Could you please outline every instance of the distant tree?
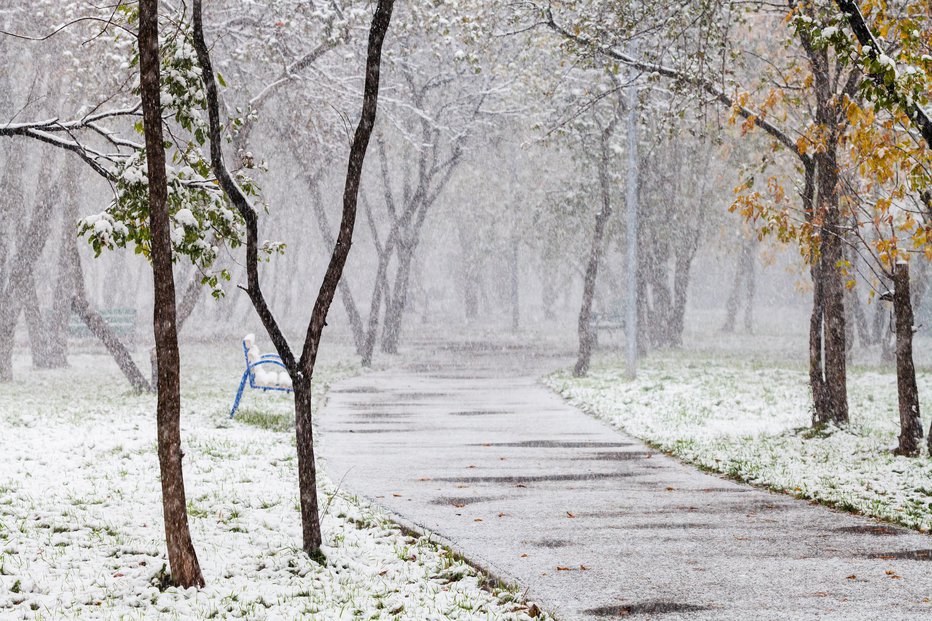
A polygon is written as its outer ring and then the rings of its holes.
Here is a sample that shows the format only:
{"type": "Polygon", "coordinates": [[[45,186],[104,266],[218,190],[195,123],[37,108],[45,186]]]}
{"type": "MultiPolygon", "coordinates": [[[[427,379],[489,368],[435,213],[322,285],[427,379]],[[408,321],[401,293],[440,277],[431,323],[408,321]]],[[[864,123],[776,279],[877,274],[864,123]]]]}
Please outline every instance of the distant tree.
{"type": "Polygon", "coordinates": [[[574,376],[583,376],[588,372],[595,335],[592,330],[592,305],[599,268],[604,251],[606,225],[612,214],[612,139],[623,110],[622,104],[618,103],[610,106],[603,121],[596,120],[598,140],[597,163],[600,206],[595,215],[595,221],[584,278],[582,302],[577,327],[579,344],[576,363],[574,369],[574,376]]]}
{"type": "MultiPolygon", "coordinates": [[[[537,23],[561,36],[564,45],[582,55],[595,54],[671,82],[676,92],[694,93],[697,105],[715,102],[731,110],[731,123],[741,120],[742,134],[761,129],[771,138],[771,151],[785,150],[794,155],[803,173],[799,220],[805,223],[798,227],[784,210],[769,211],[760,207],[765,193],[785,199],[781,184],[768,179],[769,192],[752,188],[755,175],[751,173],[733,208],[754,221],[763,233],[774,233],[783,240],[798,239],[805,260],[810,264],[814,287],[810,332],[810,380],[814,401],[813,424],[844,424],[848,421],[844,297],[842,253],[844,235],[838,189],[839,124],[844,120],[842,97],[858,83],[852,71],[836,76],[826,49],[801,30],[794,42],[802,54],[782,55],[754,50],[755,44],[774,51],[772,36],[773,7],[750,5],[736,9],[728,3],[704,3],[698,8],[703,26],[699,28],[685,5],[670,15],[658,5],[614,5],[597,0],[592,0],[589,11],[554,5],[536,6],[537,23]],[[743,57],[757,63],[749,79],[755,91],[764,90],[764,100],[755,108],[751,93],[737,84],[734,76],[743,66],[735,60],[743,57]],[[651,42],[638,57],[627,53],[619,43],[643,31],[651,42]],[[804,137],[794,141],[788,129],[779,125],[782,118],[802,124],[804,137]],[[745,26],[754,19],[756,36],[735,36],[731,29],[745,26]],[[623,23],[621,30],[604,28],[605,23],[623,23]],[[810,97],[807,107],[800,95],[786,96],[789,91],[810,97]],[[777,62],[787,60],[792,68],[781,68],[777,62]],[[739,41],[752,47],[742,51],[739,41]]],[[[811,18],[825,12],[825,3],[801,3],[790,0],[780,19],[797,14],[811,18]]]]}

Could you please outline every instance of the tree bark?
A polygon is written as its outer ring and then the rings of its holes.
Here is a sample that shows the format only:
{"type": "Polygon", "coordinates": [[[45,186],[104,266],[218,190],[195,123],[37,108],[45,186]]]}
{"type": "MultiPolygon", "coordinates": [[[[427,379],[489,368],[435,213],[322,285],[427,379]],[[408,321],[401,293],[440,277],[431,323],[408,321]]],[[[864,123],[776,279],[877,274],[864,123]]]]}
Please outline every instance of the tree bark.
{"type": "Polygon", "coordinates": [[[319,558],[322,540],[318,510],[312,427],[311,384],[322,335],[329,310],[340,282],[353,239],[360,182],[367,150],[376,118],[379,90],[382,48],[391,19],[394,0],[379,0],[372,21],[369,33],[362,110],[350,149],[345,178],[342,216],[338,235],[309,322],[300,358],[297,360],[268,305],[262,292],[258,271],[258,217],[256,211],[231,176],[223,161],[222,144],[217,87],[203,30],[201,0],[193,0],[193,41],[205,86],[209,126],[211,166],[223,191],[246,222],[246,265],[248,282],[247,293],[292,380],[294,386],[300,505],[302,521],[303,549],[311,558],[319,558]]]}
{"type": "Polygon", "coordinates": [[[734,333],[738,314],[743,300],[745,303],[745,327],[748,333],[753,333],[752,300],[755,287],[754,278],[754,248],[757,239],[749,237],[744,240],[736,264],[734,283],[726,305],[726,318],[722,326],[721,332],[734,333]]]}
{"type": "MultiPolygon", "coordinates": [[[[846,378],[846,338],[843,282],[838,266],[843,259],[843,231],[839,203],[837,154],[839,146],[838,122],[843,116],[839,98],[834,91],[828,51],[824,48],[817,48],[807,35],[802,35],[802,43],[808,57],[813,74],[814,93],[816,101],[816,120],[824,135],[825,148],[818,151],[813,158],[816,175],[817,204],[811,215],[819,233],[818,275],[821,295],[822,399],[814,401],[813,425],[843,425],[848,423],[848,412],[846,378]]],[[[812,386],[815,397],[816,386],[812,386]]]]}
{"type": "MultiPolygon", "coordinates": [[[[809,376],[813,402],[813,426],[821,424],[822,414],[827,409],[826,402],[825,380],[823,370],[823,314],[822,263],[817,255],[810,258],[810,271],[813,288],[809,332],[809,376]]],[[[810,159],[804,159],[804,184],[802,196],[803,209],[807,220],[813,222],[815,214],[815,163],[810,159]]]]}
{"type": "Polygon", "coordinates": [[[375,221],[367,204],[366,212],[378,258],[378,262],[371,300],[369,314],[364,336],[361,355],[361,363],[363,367],[371,367],[379,324],[379,314],[383,300],[388,298],[389,288],[387,277],[388,266],[392,256],[397,235],[397,230],[393,222],[388,238],[383,246],[380,242],[375,221]]]}
{"type": "Polygon", "coordinates": [[[822,228],[821,249],[820,255],[823,304],[823,334],[825,393],[824,410],[817,413],[818,423],[848,424],[848,415],[846,376],[846,339],[844,297],[844,289],[838,265],[843,258],[842,249],[842,231],[839,225],[839,211],[837,187],[837,164],[834,160],[838,142],[829,138],[827,151],[816,155],[820,209],[824,217],[822,228]]]}
{"type": "Polygon", "coordinates": [[[180,420],[180,359],[177,336],[175,288],[172,264],[172,247],[167,199],[168,194],[160,96],[160,67],[158,33],[158,0],[140,0],[138,34],[140,83],[147,162],[151,257],[154,286],[154,311],[153,322],[158,368],[157,403],[157,441],[161,480],[165,532],[172,582],[183,588],[204,586],[204,580],[190,534],[183,474],[180,420]]]}
{"type": "MultiPolygon", "coordinates": [[[[341,278],[338,286],[341,299],[351,329],[357,354],[364,358],[365,346],[365,333],[362,320],[349,285],[345,278],[341,278]]],[[[324,242],[327,246],[331,247],[335,244],[320,191],[318,175],[308,175],[308,183],[311,187],[313,193],[312,204],[318,224],[319,231],[324,242]]]]}
{"type": "Polygon", "coordinates": [[[573,373],[575,377],[585,376],[590,366],[593,343],[593,333],[591,327],[591,311],[598,271],[603,251],[603,242],[606,224],[612,212],[611,199],[611,187],[609,167],[611,159],[610,154],[610,140],[617,122],[617,113],[601,133],[601,150],[599,158],[599,179],[601,194],[601,207],[595,218],[595,225],[584,279],[583,296],[577,327],[579,343],[577,359],[573,373]]]}
{"type": "Polygon", "coordinates": [[[20,292],[23,315],[26,322],[33,368],[40,369],[52,368],[49,361],[49,334],[46,319],[43,315],[39,299],[34,275],[30,274],[20,292]]]}
{"type": "Polygon", "coordinates": [[[26,229],[21,233],[16,252],[8,269],[7,281],[0,293],[0,382],[12,381],[12,353],[15,330],[23,307],[24,293],[32,287],[34,265],[42,253],[48,238],[48,224],[51,213],[51,201],[41,199],[37,202],[26,229]]]}
{"type": "MultiPolygon", "coordinates": [[[[405,207],[401,215],[396,218],[392,209],[393,224],[396,234],[395,244],[397,260],[395,282],[390,294],[386,296],[386,308],[382,338],[381,348],[384,353],[397,354],[404,314],[408,307],[408,292],[412,265],[420,239],[420,233],[426,219],[427,214],[451,178],[461,158],[461,152],[458,147],[454,147],[452,155],[445,163],[428,166],[425,149],[418,163],[418,182],[415,191],[409,197],[405,191],[405,207]],[[434,179],[439,173],[443,173],[435,184],[434,179]]],[[[422,119],[424,129],[423,134],[424,144],[432,144],[431,136],[436,132],[426,120],[422,119]]],[[[388,196],[388,180],[386,168],[382,167],[388,196]]],[[[420,106],[422,92],[414,97],[420,106]]]]}
{"type": "MultiPolygon", "coordinates": [[[[60,368],[68,366],[68,326],[72,303],[71,302],[76,286],[76,275],[75,256],[70,249],[76,245],[76,229],[75,224],[78,209],[76,192],[72,191],[68,196],[68,205],[63,219],[58,264],[58,277],[56,285],[56,292],[48,322],[49,331],[48,352],[50,368],[60,368]]],[[[76,175],[68,175],[68,179],[74,182],[76,175]]]]}
{"type": "Polygon", "coordinates": [[[180,301],[177,306],[177,330],[180,332],[188,320],[191,316],[199,301],[203,290],[203,285],[201,275],[196,267],[193,269],[180,301]]]}
{"type": "Polygon", "coordinates": [[[403,316],[407,306],[407,301],[411,267],[414,256],[414,251],[409,240],[398,244],[398,262],[394,286],[391,293],[387,300],[387,309],[382,336],[382,352],[390,354],[397,354],[403,316]]]}
{"type": "Polygon", "coordinates": [[[694,252],[689,253],[683,252],[676,255],[674,278],[674,297],[670,323],[671,346],[677,348],[682,347],[685,324],[685,316],[692,260],[695,256],[694,252]]]}
{"type": "Polygon", "coordinates": [[[84,283],[84,277],[75,237],[71,235],[65,248],[72,256],[71,262],[73,266],[73,291],[70,301],[70,309],[79,316],[90,331],[104,346],[113,358],[120,370],[124,375],[134,391],[139,392],[152,392],[155,384],[150,384],[132,358],[131,353],[102,317],[90,304],[87,298],[84,283]]]}
{"type": "Polygon", "coordinates": [[[298,464],[300,506],[302,518],[302,536],[305,552],[313,558],[319,559],[322,540],[319,517],[316,481],[316,463],[313,444],[312,401],[312,390],[311,381],[302,376],[294,386],[296,431],[296,441],[298,464]]]}
{"type": "Polygon", "coordinates": [[[918,391],[916,380],[912,346],[914,323],[912,304],[910,295],[909,266],[905,261],[894,265],[894,290],[893,301],[896,324],[896,363],[900,432],[898,442],[897,454],[908,456],[915,456],[919,454],[923,432],[920,414],[918,391]]]}

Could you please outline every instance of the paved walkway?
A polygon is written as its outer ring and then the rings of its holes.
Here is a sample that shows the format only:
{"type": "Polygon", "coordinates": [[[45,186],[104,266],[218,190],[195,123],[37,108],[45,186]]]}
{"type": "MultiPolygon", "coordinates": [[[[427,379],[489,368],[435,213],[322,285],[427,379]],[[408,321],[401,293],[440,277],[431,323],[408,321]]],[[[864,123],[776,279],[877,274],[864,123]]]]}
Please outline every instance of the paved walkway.
{"type": "Polygon", "coordinates": [[[347,380],[335,385],[319,421],[321,452],[332,479],[398,514],[404,521],[437,534],[493,573],[528,587],[530,596],[563,621],[631,616],[662,621],[720,619],[932,619],[932,538],[727,481],[679,464],[568,405],[535,381],[540,374],[569,362],[520,350],[464,349],[450,346],[430,356],[429,361],[347,380]],[[900,559],[918,551],[919,560],[900,559]]]}

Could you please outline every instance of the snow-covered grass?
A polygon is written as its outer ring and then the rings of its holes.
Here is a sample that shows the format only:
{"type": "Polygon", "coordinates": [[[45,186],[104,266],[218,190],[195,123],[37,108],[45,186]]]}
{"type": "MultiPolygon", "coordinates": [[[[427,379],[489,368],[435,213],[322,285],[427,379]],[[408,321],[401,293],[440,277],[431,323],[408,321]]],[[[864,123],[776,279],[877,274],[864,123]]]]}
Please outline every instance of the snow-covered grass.
{"type": "MultiPolygon", "coordinates": [[[[806,373],[801,368],[740,358],[678,352],[653,355],[644,362],[635,381],[626,380],[622,360],[608,358],[597,364],[587,378],[573,378],[568,371],[550,375],[543,381],[570,401],[664,451],[702,467],[759,485],[926,531],[932,529],[932,459],[893,456],[898,428],[895,376],[893,372],[854,368],[848,379],[851,425],[844,429],[832,429],[817,433],[810,429],[810,399],[806,373]]],[[[922,372],[917,376],[921,396],[932,396],[932,373],[922,372]]]]}
{"type": "MultiPolygon", "coordinates": [[[[241,371],[242,357],[238,342],[226,347],[183,348],[183,433],[187,495],[193,538],[208,585],[202,590],[181,590],[164,585],[165,558],[155,440],[154,397],[132,395],[107,355],[86,353],[72,356],[70,370],[33,372],[24,356],[17,359],[15,384],[0,385],[0,618],[70,619],[207,618],[290,619],[524,619],[529,611],[516,591],[491,585],[486,577],[428,538],[406,534],[378,509],[321,481],[326,564],[319,565],[303,555],[297,500],[292,401],[288,395],[247,392],[236,422],[226,417],[241,371]]],[[[358,370],[351,366],[324,361],[317,375],[318,405],[329,381],[358,370]]]]}

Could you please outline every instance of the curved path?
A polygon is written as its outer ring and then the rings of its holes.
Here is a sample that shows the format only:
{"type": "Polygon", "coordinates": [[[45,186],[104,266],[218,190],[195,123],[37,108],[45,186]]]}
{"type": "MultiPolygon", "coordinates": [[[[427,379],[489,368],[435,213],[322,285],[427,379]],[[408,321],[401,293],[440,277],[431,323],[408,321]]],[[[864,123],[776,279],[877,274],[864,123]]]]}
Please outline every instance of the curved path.
{"type": "Polygon", "coordinates": [[[430,355],[428,361],[346,380],[334,386],[319,420],[320,451],[332,480],[398,514],[403,522],[433,532],[492,574],[527,586],[531,597],[562,620],[628,617],[668,620],[748,619],[932,619],[932,538],[727,481],[676,462],[570,406],[535,381],[540,374],[568,362],[527,351],[447,346],[430,355]]]}

